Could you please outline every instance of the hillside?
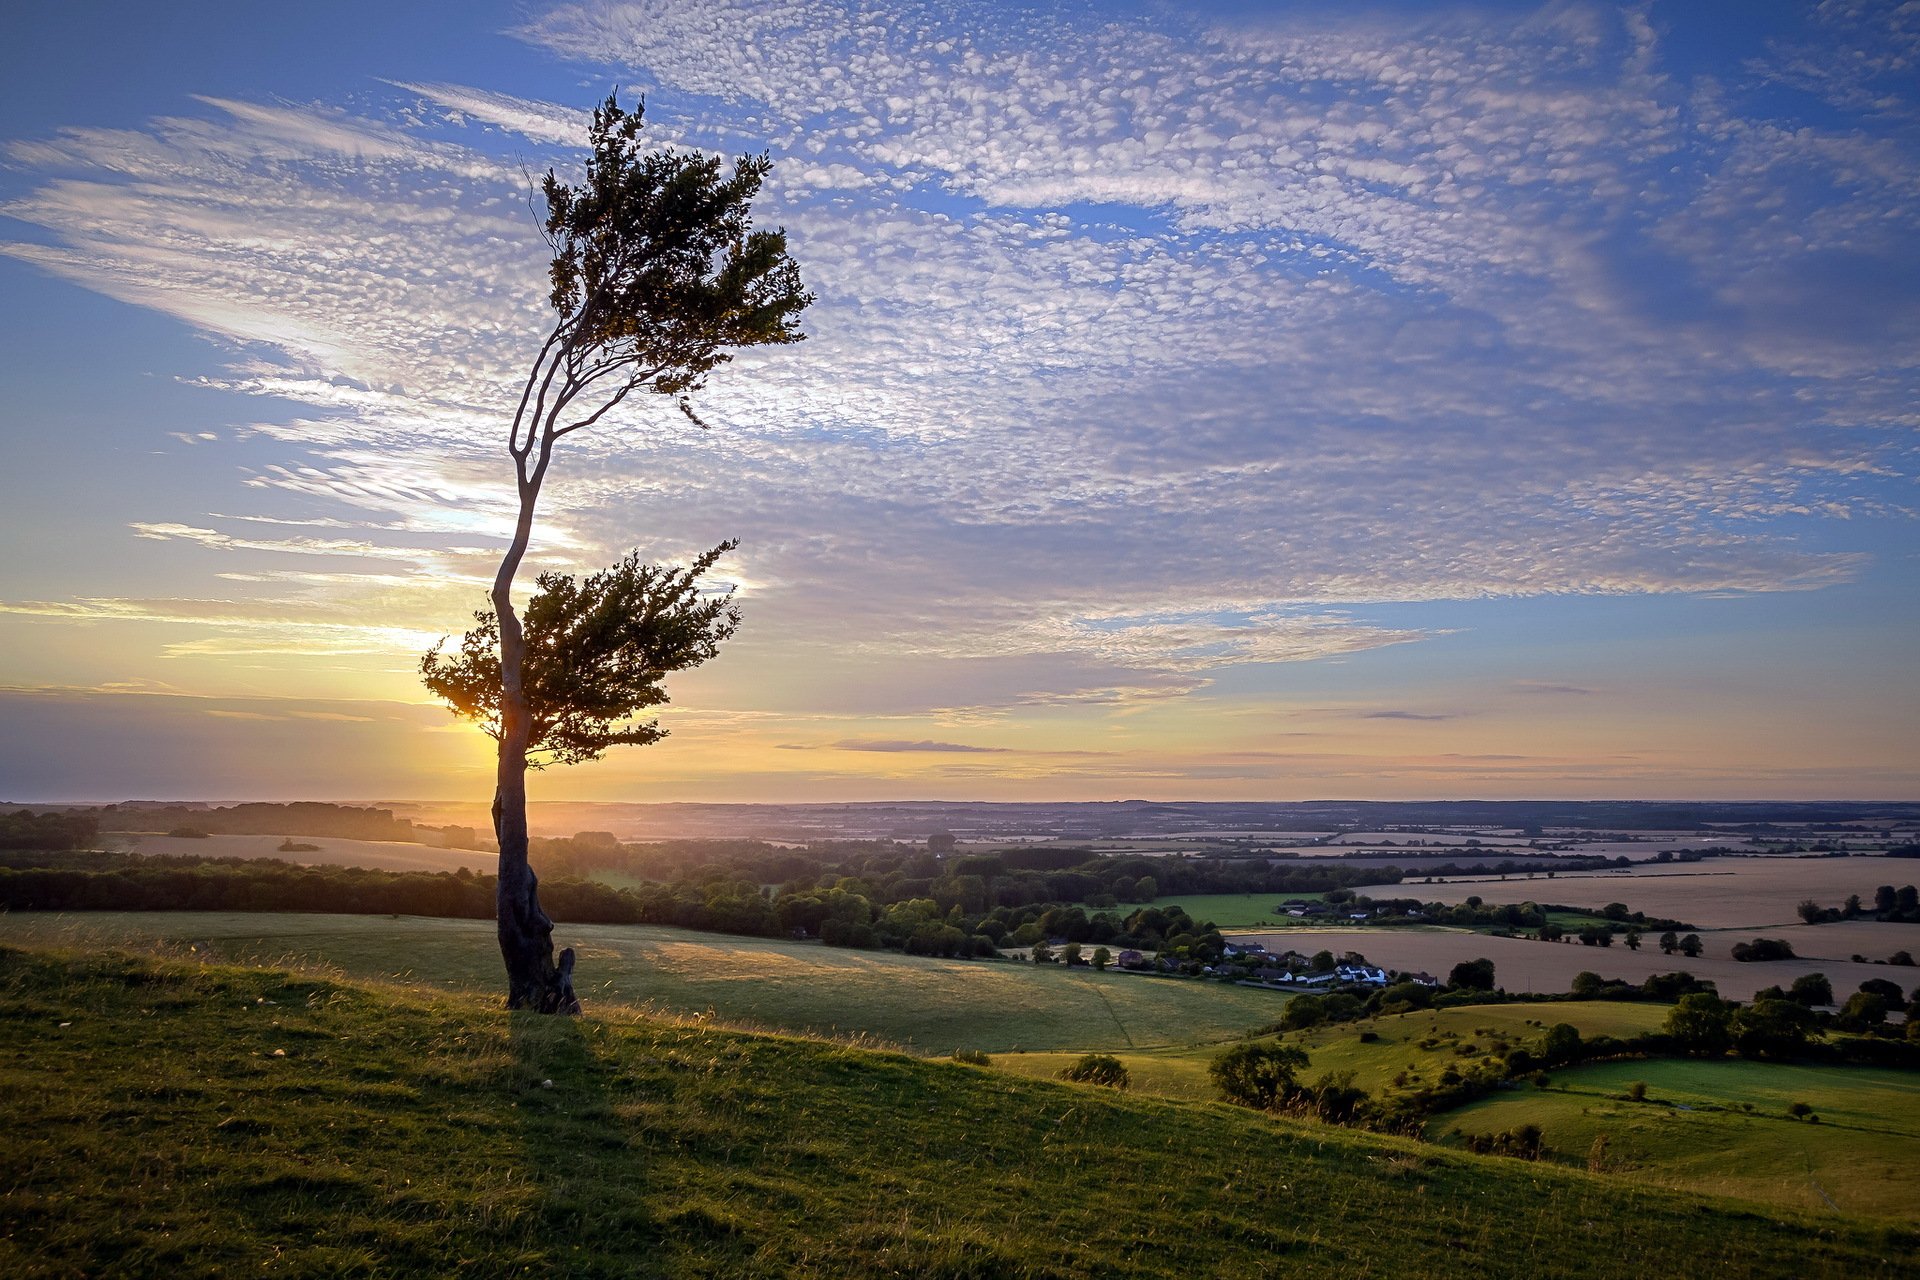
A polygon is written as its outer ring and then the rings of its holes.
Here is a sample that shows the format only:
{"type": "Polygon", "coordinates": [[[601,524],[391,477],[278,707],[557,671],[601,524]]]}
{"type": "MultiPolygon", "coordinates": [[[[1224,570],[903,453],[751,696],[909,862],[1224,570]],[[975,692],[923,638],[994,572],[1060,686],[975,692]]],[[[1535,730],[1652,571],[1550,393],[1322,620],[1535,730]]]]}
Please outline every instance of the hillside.
{"type": "Polygon", "coordinates": [[[483,1000],[292,973],[104,955],[0,950],[0,1111],[10,1140],[0,1148],[0,1273],[27,1276],[240,1272],[265,1274],[1131,1276],[1608,1276],[1638,1273],[1651,1256],[1676,1275],[1898,1275],[1920,1241],[1849,1219],[1812,1220],[1618,1184],[1596,1176],[1272,1120],[1220,1106],[1147,1100],[805,1040],[622,1014],[568,1021],[505,1014],[483,1000]]]}

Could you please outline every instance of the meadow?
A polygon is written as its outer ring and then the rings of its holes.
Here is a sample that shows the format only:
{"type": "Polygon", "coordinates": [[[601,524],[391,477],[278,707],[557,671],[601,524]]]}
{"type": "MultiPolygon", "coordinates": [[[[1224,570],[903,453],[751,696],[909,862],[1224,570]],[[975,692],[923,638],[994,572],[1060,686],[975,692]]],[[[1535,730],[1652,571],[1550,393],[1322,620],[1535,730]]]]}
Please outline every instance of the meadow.
{"type": "MultiPolygon", "coordinates": [[[[641,1006],[733,1024],[869,1039],[921,1053],[945,1054],[957,1049],[1121,1049],[1217,1042],[1279,1017],[1285,995],[1223,984],[991,961],[957,961],[647,926],[565,926],[556,932],[556,943],[577,948],[579,993],[590,1006],[641,1006]]],[[[411,917],[241,913],[101,912],[80,915],[0,914],[0,944],[200,947],[213,956],[252,963],[324,964],[356,976],[420,983],[443,990],[495,993],[504,984],[493,922],[411,917]]]]}
{"type": "MultiPolygon", "coordinates": [[[[1355,1085],[1375,1095],[1386,1092],[1401,1071],[1422,1075],[1430,1084],[1446,1066],[1478,1061],[1483,1054],[1464,1055],[1457,1051],[1465,1045],[1488,1051],[1500,1040],[1519,1043],[1540,1038],[1545,1027],[1562,1021],[1575,1026],[1585,1035],[1628,1036],[1658,1029],[1670,1007],[1666,1004],[1585,1001],[1581,1002],[1476,1006],[1401,1014],[1287,1033],[1284,1041],[1307,1052],[1310,1064],[1301,1077],[1309,1082],[1327,1073],[1353,1071],[1355,1085]],[[1424,1040],[1438,1041],[1432,1048],[1421,1048],[1424,1040]]],[[[1154,1096],[1200,1100],[1220,1097],[1207,1069],[1224,1045],[1170,1047],[1113,1053],[1129,1068],[1131,1089],[1154,1096]]],[[[1020,1075],[1049,1078],[1075,1059],[1071,1052],[1008,1054],[994,1057],[993,1065],[1020,1075]]]]}
{"type": "MultiPolygon", "coordinates": [[[[1285,901],[1297,899],[1317,902],[1322,895],[1315,893],[1263,893],[1252,894],[1169,895],[1158,897],[1150,905],[1164,910],[1179,907],[1194,921],[1210,921],[1220,928],[1279,928],[1288,925],[1289,917],[1274,914],[1274,907],[1285,901]]],[[[1080,904],[1088,912],[1106,910],[1123,917],[1147,904],[1124,904],[1118,908],[1096,908],[1080,904]]]]}
{"type": "Polygon", "coordinates": [[[1611,1178],[1274,1119],[1220,1105],[1151,1100],[793,1037],[745,1034],[608,1006],[577,1020],[504,1013],[494,1000],[300,973],[93,954],[0,951],[0,1221],[0,1273],[26,1278],[114,1274],[722,1276],[1165,1277],[1171,1258],[1184,1274],[1319,1277],[1609,1277],[1641,1274],[1650,1258],[1677,1275],[1891,1276],[1910,1272],[1915,1238],[1848,1215],[1770,1212],[1611,1178]]]}
{"type": "Polygon", "coordinates": [[[1611,1176],[1679,1189],[1739,1197],[1813,1212],[1834,1211],[1920,1221],[1920,1073],[1853,1067],[1788,1065],[1737,1061],[1612,1061],[1554,1072],[1547,1090],[1525,1089],[1482,1100],[1432,1119],[1428,1137],[1457,1143],[1451,1132],[1492,1133],[1531,1123],[1541,1127],[1550,1159],[1585,1169],[1597,1138],[1607,1140],[1598,1161],[1611,1176]],[[1790,1117],[1787,1108],[1795,1102],[1809,1106],[1819,1122],[1790,1117]],[[1635,1081],[1646,1084],[1646,1101],[1631,1102],[1626,1092],[1635,1081]]]}

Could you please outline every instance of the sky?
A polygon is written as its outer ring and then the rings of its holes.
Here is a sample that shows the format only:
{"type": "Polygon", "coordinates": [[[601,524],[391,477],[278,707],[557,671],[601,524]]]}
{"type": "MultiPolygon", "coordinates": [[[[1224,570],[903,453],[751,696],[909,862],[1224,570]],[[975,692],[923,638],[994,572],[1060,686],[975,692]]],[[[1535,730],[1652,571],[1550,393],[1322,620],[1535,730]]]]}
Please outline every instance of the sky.
{"type": "Polygon", "coordinates": [[[537,176],[580,173],[588,109],[611,92],[643,101],[655,145],[773,158],[757,222],[784,228],[815,302],[803,344],[742,354],[699,397],[704,433],[655,398],[566,440],[543,499],[528,571],[592,571],[632,549],[666,562],[739,538],[717,573],[745,619],[713,664],[670,678],[665,742],[534,777],[534,799],[685,800],[1596,797],[1909,798],[1920,795],[1920,546],[1915,518],[1920,377],[1920,3],[925,4],[823,0],[281,5],[184,1],[162,7],[83,2],[22,10],[0,55],[0,539],[0,799],[459,799],[488,794],[491,741],[432,702],[416,676],[420,654],[480,609],[514,511],[506,432],[515,387],[549,327],[537,176]]]}

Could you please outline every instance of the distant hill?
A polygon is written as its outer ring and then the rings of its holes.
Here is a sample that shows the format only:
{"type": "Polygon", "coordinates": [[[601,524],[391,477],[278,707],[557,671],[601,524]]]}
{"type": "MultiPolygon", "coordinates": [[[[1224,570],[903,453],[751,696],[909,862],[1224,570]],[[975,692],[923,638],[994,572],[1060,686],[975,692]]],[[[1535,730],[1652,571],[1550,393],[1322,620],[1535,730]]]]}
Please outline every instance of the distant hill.
{"type": "Polygon", "coordinates": [[[1075,1277],[1602,1277],[1643,1275],[1651,1260],[1670,1275],[1840,1277],[1912,1274],[1914,1234],[1841,1217],[1802,1218],[1510,1159],[1444,1152],[1405,1141],[1276,1120],[1219,1105],[1156,1101],[806,1040],[619,1014],[573,1021],[507,1014],[478,1001],[300,974],[99,955],[0,951],[0,1119],[10,1137],[0,1148],[0,1272],[21,1277],[110,1274],[1075,1277]]]}

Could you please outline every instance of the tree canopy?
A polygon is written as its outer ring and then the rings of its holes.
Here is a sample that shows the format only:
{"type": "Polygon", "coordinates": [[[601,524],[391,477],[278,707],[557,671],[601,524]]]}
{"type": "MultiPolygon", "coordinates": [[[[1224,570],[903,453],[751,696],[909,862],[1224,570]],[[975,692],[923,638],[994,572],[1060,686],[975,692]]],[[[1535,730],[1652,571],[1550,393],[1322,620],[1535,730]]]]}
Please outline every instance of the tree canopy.
{"type": "MultiPolygon", "coordinates": [[[[647,745],[667,736],[656,720],[634,721],[631,716],[671,701],[661,682],[668,673],[704,664],[736,629],[740,617],[730,595],[703,595],[700,578],[737,543],[728,540],[682,567],[642,563],[637,551],[583,580],[564,573],[543,573],[522,618],[525,643],[520,675],[529,719],[528,765],[535,768],[593,760],[614,744],[647,745]]],[[[482,610],[454,654],[437,645],[421,660],[422,681],[459,715],[477,722],[490,736],[500,737],[502,688],[496,615],[482,610]]]]}

